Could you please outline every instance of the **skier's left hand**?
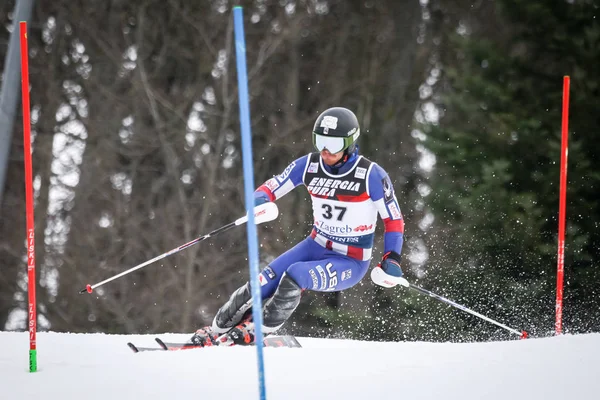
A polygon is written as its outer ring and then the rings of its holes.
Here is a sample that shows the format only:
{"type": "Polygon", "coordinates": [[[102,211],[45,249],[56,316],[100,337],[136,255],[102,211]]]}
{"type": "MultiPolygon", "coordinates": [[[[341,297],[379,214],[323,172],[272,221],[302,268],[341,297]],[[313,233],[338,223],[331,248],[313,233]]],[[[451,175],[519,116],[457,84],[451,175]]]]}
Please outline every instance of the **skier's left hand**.
{"type": "Polygon", "coordinates": [[[383,287],[390,288],[399,284],[408,287],[409,283],[403,276],[403,272],[400,265],[400,255],[392,251],[393,252],[388,252],[383,256],[381,261],[371,272],[371,278],[374,283],[383,287]]]}

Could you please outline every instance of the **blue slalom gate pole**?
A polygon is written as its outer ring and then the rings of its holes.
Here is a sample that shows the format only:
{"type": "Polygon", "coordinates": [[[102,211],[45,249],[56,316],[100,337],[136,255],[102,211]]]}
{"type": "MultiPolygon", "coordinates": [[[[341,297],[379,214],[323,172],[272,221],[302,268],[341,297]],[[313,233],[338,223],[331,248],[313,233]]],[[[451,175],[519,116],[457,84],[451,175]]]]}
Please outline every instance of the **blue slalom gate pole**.
{"type": "Polygon", "coordinates": [[[252,294],[252,310],[255,333],[258,366],[259,392],[260,400],[266,400],[266,395],[264,373],[263,340],[262,325],[262,308],[261,289],[259,280],[257,231],[254,216],[254,197],[253,162],[248,88],[246,62],[246,50],[242,7],[237,6],[233,8],[236,57],[239,99],[240,119],[242,139],[242,147],[244,182],[245,199],[246,209],[248,217],[247,228],[248,250],[251,288],[252,294]]]}

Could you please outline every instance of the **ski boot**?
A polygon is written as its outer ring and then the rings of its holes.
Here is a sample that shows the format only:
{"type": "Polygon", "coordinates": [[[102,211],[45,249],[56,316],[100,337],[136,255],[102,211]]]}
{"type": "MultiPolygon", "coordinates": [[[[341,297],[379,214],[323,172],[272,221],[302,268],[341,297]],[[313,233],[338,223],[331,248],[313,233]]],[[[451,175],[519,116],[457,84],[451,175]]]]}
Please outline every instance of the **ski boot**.
{"type": "Polygon", "coordinates": [[[217,339],[219,336],[219,334],[215,332],[211,326],[208,326],[203,328],[198,329],[192,337],[190,342],[195,345],[205,347],[216,345],[218,344],[217,339]]]}
{"type": "Polygon", "coordinates": [[[239,324],[233,328],[228,332],[220,337],[221,345],[229,346],[236,345],[253,345],[255,342],[254,327],[254,323],[250,320],[246,320],[239,324]]]}

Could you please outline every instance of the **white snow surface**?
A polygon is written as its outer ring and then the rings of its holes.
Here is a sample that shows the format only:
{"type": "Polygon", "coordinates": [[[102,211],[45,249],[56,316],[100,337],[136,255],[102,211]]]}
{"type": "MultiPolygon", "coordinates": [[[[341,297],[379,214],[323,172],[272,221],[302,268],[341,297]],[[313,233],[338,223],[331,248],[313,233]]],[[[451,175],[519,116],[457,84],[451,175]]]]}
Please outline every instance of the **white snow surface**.
{"type": "MultiPolygon", "coordinates": [[[[520,399],[535,400],[600,399],[600,333],[510,341],[477,343],[375,342],[329,339],[299,338],[303,348],[264,348],[266,398],[276,400],[317,399],[370,400],[396,399],[493,400],[520,399]]],[[[29,373],[28,334],[24,332],[0,332],[0,400],[96,400],[142,399],[147,400],[192,400],[259,399],[256,349],[252,347],[218,347],[180,351],[134,353],[125,345],[129,340],[140,346],[155,346],[152,335],[75,334],[46,332],[38,333],[38,373],[29,373]]],[[[166,333],[159,336],[166,340],[177,341],[186,340],[190,335],[166,333]]]]}

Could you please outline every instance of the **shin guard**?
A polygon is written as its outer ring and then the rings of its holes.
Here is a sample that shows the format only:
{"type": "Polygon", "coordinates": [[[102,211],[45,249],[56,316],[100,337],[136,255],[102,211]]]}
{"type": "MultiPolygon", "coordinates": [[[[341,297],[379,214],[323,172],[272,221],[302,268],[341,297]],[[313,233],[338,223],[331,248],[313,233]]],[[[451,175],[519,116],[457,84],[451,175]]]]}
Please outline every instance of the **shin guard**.
{"type": "Polygon", "coordinates": [[[267,334],[274,332],[279,329],[292,314],[300,303],[302,291],[298,284],[288,275],[285,272],[282,278],[275,293],[265,304],[263,308],[264,315],[263,320],[263,331],[267,334]]]}
{"type": "Polygon", "coordinates": [[[240,322],[247,311],[251,308],[252,304],[251,292],[249,283],[247,283],[239,288],[231,295],[229,299],[218,311],[214,318],[212,326],[214,330],[222,333],[227,331],[234,327],[240,322]]]}

